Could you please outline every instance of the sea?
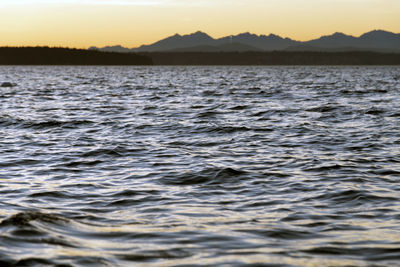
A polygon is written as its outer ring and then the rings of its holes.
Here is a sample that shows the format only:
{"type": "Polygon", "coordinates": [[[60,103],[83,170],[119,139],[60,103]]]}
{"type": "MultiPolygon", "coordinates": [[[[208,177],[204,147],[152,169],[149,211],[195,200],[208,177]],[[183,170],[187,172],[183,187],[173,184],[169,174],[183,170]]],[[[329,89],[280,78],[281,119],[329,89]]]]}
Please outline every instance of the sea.
{"type": "Polygon", "coordinates": [[[394,66],[145,66],[126,67],[111,66],[0,66],[0,266],[311,266],[400,266],[400,67],[394,66]]]}

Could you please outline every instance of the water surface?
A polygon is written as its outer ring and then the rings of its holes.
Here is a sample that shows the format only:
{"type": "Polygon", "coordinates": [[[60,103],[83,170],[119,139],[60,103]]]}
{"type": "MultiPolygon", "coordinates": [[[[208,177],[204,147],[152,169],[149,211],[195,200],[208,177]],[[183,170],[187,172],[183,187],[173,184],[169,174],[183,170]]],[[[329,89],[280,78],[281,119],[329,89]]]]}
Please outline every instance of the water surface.
{"type": "Polygon", "coordinates": [[[400,67],[0,67],[0,82],[11,82],[13,86],[0,87],[0,263],[23,265],[104,266],[161,265],[165,266],[212,265],[243,266],[399,266],[400,256],[400,67]]]}

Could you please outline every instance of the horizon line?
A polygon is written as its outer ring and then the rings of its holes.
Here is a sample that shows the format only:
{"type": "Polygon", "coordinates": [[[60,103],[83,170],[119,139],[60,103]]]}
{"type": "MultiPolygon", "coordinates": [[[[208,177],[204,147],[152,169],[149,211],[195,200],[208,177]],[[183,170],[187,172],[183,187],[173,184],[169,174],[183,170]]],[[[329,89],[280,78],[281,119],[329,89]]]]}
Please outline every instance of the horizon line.
{"type": "Polygon", "coordinates": [[[214,37],[204,31],[200,30],[195,31],[188,33],[182,34],[178,33],[172,34],[157,40],[151,43],[140,44],[140,45],[135,47],[131,47],[125,46],[120,43],[110,44],[100,47],[95,46],[97,45],[90,45],[82,47],[76,47],[66,46],[61,44],[53,45],[40,44],[24,45],[1,45],[0,47],[40,47],[61,48],[80,49],[101,48],[120,46],[120,47],[130,49],[134,49],[139,48],[143,46],[151,45],[158,42],[177,35],[181,37],[189,36],[198,33],[202,33],[207,35],[213,39],[216,40],[228,37],[241,35],[244,34],[249,34],[254,35],[258,37],[265,36],[277,36],[284,39],[289,39],[298,42],[302,42],[302,43],[311,41],[319,39],[323,37],[333,36],[335,34],[341,34],[355,38],[359,38],[365,34],[377,31],[381,31],[395,34],[396,35],[400,35],[400,32],[398,33],[383,29],[375,28],[375,29],[367,31],[357,36],[338,31],[336,31],[330,34],[326,34],[312,39],[309,39],[302,41],[290,38],[292,37],[283,36],[273,33],[266,34],[264,33],[260,34],[249,32],[251,31],[240,32],[236,34],[232,34],[224,35],[220,37],[214,37]]]}
{"type": "MultiPolygon", "coordinates": [[[[380,31],[392,33],[398,35],[400,35],[400,31],[399,33],[392,32],[387,30],[376,28],[377,29],[370,30],[357,36],[349,34],[347,34],[343,32],[336,31],[330,34],[322,35],[316,38],[303,41],[298,40],[290,38],[291,37],[285,37],[278,34],[273,33],[265,34],[259,34],[253,33],[249,31],[237,33],[238,34],[233,34],[225,35],[221,37],[214,37],[207,33],[207,32],[200,30],[194,31],[190,33],[181,34],[179,33],[172,34],[162,38],[152,43],[144,44],[142,44],[136,47],[126,47],[120,44],[116,44],[112,45],[112,44],[104,46],[105,47],[98,47],[96,48],[101,48],[119,46],[124,47],[122,48],[133,49],[139,48],[142,46],[151,45],[155,43],[163,40],[177,35],[181,37],[188,36],[198,33],[203,33],[216,40],[232,36],[237,36],[243,34],[247,34],[256,35],[257,37],[274,35],[284,39],[290,39],[294,41],[301,42],[307,42],[319,39],[323,37],[331,36],[335,34],[343,34],[347,36],[358,38],[368,33],[376,31],[380,31]]],[[[97,47],[94,45],[88,47],[88,49],[92,47],[97,47]]]]}

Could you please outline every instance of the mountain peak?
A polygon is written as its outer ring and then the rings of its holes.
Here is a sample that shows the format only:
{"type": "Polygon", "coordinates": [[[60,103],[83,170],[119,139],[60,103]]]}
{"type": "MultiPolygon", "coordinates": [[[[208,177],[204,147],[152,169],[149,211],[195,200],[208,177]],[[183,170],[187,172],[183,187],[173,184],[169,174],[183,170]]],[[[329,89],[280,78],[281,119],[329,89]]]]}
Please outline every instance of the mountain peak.
{"type": "Polygon", "coordinates": [[[372,31],[364,34],[359,37],[360,40],[362,40],[370,46],[379,46],[386,49],[396,48],[396,50],[400,51],[400,34],[397,34],[390,32],[382,30],[374,30],[372,31]]]}
{"type": "Polygon", "coordinates": [[[206,33],[199,30],[192,34],[193,35],[209,35],[207,34],[206,33]]]}
{"type": "Polygon", "coordinates": [[[363,34],[363,35],[360,36],[360,38],[371,37],[380,37],[389,36],[393,36],[397,35],[395,34],[394,33],[382,30],[375,30],[368,32],[363,34]]]}
{"type": "Polygon", "coordinates": [[[338,37],[349,36],[341,32],[334,32],[336,33],[332,34],[332,36],[338,37]]]}
{"type": "MultiPolygon", "coordinates": [[[[278,35],[274,34],[272,34],[272,33],[268,35],[269,38],[274,39],[281,39],[283,38],[278,35]]],[[[287,37],[286,39],[288,39],[287,37]]]]}
{"type": "Polygon", "coordinates": [[[326,45],[330,46],[334,44],[337,45],[339,41],[339,43],[345,42],[352,41],[357,38],[350,35],[347,35],[343,33],[339,32],[335,32],[334,34],[328,35],[323,36],[317,39],[312,40],[304,43],[314,45],[317,45],[315,44],[326,46],[326,45]]]}
{"type": "Polygon", "coordinates": [[[379,29],[375,29],[371,31],[364,34],[375,33],[379,33],[377,34],[382,33],[388,34],[386,33],[393,34],[391,32],[379,29]]]}
{"type": "Polygon", "coordinates": [[[206,33],[201,31],[200,31],[196,31],[196,32],[182,36],[185,37],[198,37],[213,38],[211,37],[206,33]]]}
{"type": "Polygon", "coordinates": [[[245,37],[243,36],[248,37],[257,37],[257,35],[255,34],[253,34],[249,32],[245,32],[240,34],[236,35],[239,36],[245,37]]]}

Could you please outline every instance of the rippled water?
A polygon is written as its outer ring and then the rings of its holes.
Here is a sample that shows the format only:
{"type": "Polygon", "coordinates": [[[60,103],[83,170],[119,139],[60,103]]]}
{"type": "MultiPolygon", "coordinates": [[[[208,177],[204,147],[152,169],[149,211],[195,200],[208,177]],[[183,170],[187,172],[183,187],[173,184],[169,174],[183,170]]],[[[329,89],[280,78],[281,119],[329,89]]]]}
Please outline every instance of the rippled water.
{"type": "Polygon", "coordinates": [[[400,67],[0,67],[0,81],[5,83],[0,89],[0,263],[25,265],[100,266],[164,265],[295,266],[400,266],[400,67]]]}

